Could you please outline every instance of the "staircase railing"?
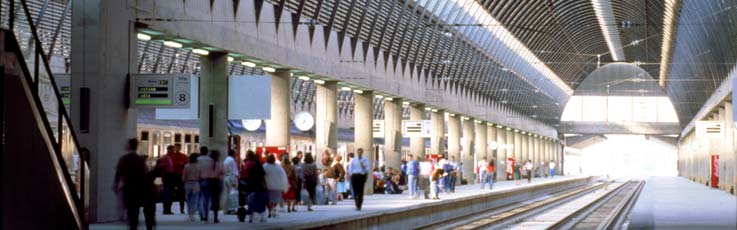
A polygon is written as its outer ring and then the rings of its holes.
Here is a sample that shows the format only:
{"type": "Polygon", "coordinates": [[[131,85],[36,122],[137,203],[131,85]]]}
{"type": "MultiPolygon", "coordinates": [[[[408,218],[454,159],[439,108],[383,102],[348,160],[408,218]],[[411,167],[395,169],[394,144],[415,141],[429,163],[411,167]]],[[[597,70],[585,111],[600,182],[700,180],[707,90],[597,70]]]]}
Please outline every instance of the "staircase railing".
{"type": "Polygon", "coordinates": [[[60,172],[68,187],[64,189],[76,207],[73,211],[80,229],[88,229],[87,215],[88,205],[88,181],[89,169],[88,165],[89,153],[85,148],[81,148],[76,134],[73,128],[66,106],[70,104],[68,94],[69,88],[62,89],[52,73],[49,63],[49,58],[44,51],[44,46],[39,38],[36,25],[29,10],[27,0],[3,0],[0,12],[0,28],[10,31],[14,34],[20,48],[18,58],[28,81],[33,83],[32,90],[40,102],[39,111],[45,111],[46,130],[50,137],[54,137],[53,144],[55,157],[58,162],[62,172],[60,172]]]}

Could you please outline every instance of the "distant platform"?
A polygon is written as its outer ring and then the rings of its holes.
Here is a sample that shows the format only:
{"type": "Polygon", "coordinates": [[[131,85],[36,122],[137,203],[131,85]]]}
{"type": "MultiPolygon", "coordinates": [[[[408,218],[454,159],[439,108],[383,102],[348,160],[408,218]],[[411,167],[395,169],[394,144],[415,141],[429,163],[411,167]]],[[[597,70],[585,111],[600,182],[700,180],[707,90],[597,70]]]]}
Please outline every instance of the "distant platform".
{"type": "MultiPolygon", "coordinates": [[[[495,183],[493,190],[481,190],[478,184],[456,186],[456,193],[448,194],[440,193],[441,200],[428,200],[424,199],[410,200],[406,191],[402,194],[396,194],[392,195],[382,194],[366,195],[362,211],[355,211],[354,200],[344,200],[335,205],[325,205],[313,206],[314,212],[306,212],[306,206],[298,206],[298,213],[279,213],[278,218],[268,218],[266,223],[242,223],[238,221],[235,215],[221,215],[220,223],[216,224],[212,223],[212,214],[210,214],[210,222],[208,223],[186,221],[186,214],[162,215],[161,203],[157,208],[157,230],[218,229],[298,229],[319,228],[323,226],[328,226],[345,221],[366,219],[390,213],[395,213],[414,208],[422,208],[462,201],[475,197],[498,194],[502,197],[508,197],[542,186],[556,185],[574,181],[582,181],[587,177],[577,176],[557,176],[553,178],[534,178],[530,185],[524,180],[521,185],[514,185],[514,181],[504,181],[495,183]]],[[[124,222],[94,224],[89,227],[93,230],[118,230],[126,227],[124,222]]],[[[174,204],[172,210],[179,210],[178,204],[174,204]]],[[[138,229],[146,229],[143,225],[138,229]]]]}
{"type": "Polygon", "coordinates": [[[737,197],[718,189],[714,189],[693,182],[681,177],[651,177],[646,179],[646,183],[632,211],[632,217],[629,229],[666,229],[670,230],[689,229],[709,230],[714,229],[737,229],[737,197]]]}

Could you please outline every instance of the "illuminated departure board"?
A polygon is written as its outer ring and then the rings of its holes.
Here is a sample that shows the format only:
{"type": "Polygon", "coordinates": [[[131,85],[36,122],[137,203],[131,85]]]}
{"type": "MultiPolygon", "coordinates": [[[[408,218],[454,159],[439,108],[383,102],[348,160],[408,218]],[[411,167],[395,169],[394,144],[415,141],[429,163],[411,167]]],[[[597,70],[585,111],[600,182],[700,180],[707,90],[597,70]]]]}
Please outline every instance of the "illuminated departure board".
{"type": "Polygon", "coordinates": [[[134,107],[169,108],[188,108],[190,105],[190,95],[191,75],[183,74],[168,75],[152,74],[139,74],[137,75],[132,75],[131,83],[131,100],[134,107]]]}

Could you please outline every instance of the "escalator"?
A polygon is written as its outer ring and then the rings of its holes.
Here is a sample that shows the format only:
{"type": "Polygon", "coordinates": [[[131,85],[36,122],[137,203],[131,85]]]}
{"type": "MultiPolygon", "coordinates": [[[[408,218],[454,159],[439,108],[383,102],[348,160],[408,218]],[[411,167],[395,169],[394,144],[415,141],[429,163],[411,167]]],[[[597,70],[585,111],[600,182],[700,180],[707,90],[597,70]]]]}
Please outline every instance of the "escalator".
{"type": "Polygon", "coordinates": [[[25,0],[3,0],[0,15],[0,76],[2,76],[2,122],[0,126],[2,130],[2,229],[87,229],[86,212],[88,203],[86,199],[89,170],[86,162],[88,154],[80,147],[70,122],[68,112],[55,79],[51,73],[44,49],[37,34],[25,0]]]}

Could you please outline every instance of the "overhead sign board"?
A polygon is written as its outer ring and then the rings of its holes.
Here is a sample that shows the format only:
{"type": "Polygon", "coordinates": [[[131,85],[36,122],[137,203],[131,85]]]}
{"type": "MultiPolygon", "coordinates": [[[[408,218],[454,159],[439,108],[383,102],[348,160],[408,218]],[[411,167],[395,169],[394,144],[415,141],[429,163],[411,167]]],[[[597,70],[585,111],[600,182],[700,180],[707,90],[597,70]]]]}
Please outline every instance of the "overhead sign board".
{"type": "Polygon", "coordinates": [[[271,77],[266,75],[233,75],[228,78],[228,119],[233,120],[267,120],[271,119],[271,77]]]}
{"type": "Polygon", "coordinates": [[[372,130],[373,132],[373,137],[376,138],[383,138],[384,136],[384,129],[385,129],[383,120],[373,120],[372,130]]]}
{"type": "Polygon", "coordinates": [[[427,138],[431,137],[431,120],[403,120],[402,125],[403,137],[427,137],[427,138]]]}
{"type": "Polygon", "coordinates": [[[696,136],[699,138],[725,138],[725,122],[721,121],[696,121],[696,136]]]}
{"type": "Polygon", "coordinates": [[[134,107],[141,108],[190,108],[192,76],[188,74],[133,74],[131,77],[131,84],[130,92],[131,102],[134,107]]]}

